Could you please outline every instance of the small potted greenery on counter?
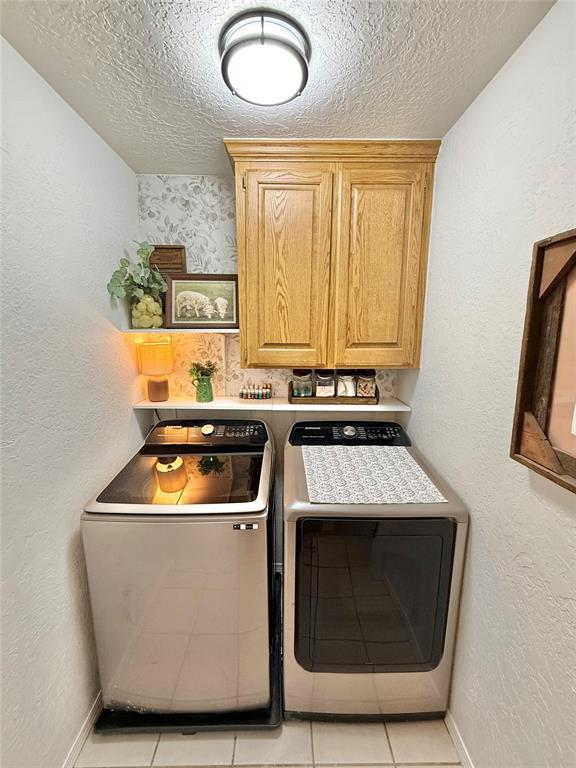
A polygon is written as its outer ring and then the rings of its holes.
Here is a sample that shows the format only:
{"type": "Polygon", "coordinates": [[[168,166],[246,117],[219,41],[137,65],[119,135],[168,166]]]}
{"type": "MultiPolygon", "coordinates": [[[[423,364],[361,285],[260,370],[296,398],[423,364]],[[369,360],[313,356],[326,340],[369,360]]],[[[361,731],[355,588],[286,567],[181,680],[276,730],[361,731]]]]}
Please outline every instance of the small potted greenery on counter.
{"type": "Polygon", "coordinates": [[[201,362],[192,362],[189,372],[193,384],[196,388],[196,402],[211,402],[213,398],[212,378],[218,371],[218,367],[214,361],[209,360],[203,363],[201,362]]]}
{"type": "Polygon", "coordinates": [[[129,299],[131,306],[131,320],[133,328],[144,329],[159,328],[163,326],[161,295],[167,291],[167,285],[158,269],[150,265],[150,257],[155,247],[143,241],[138,245],[137,254],[138,260],[135,264],[127,258],[121,258],[119,268],[115,270],[107,286],[108,291],[111,296],[120,299],[129,299]]]}

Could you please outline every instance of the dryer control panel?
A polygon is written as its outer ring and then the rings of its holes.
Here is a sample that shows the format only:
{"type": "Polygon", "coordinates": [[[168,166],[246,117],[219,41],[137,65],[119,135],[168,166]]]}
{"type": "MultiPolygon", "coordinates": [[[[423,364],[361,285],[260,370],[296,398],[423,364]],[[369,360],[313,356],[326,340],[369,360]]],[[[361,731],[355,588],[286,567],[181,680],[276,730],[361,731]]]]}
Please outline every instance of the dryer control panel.
{"type": "Polygon", "coordinates": [[[381,421],[328,421],[324,422],[298,422],[292,428],[289,438],[289,443],[294,446],[307,445],[353,445],[402,446],[409,447],[411,442],[405,430],[398,423],[381,421]]]}

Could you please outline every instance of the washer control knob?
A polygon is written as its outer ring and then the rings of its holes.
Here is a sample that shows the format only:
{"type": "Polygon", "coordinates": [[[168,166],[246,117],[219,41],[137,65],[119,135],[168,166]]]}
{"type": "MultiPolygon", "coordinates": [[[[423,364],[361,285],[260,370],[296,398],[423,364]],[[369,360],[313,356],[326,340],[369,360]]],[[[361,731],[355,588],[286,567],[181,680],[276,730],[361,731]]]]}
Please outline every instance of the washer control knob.
{"type": "Polygon", "coordinates": [[[356,436],[357,432],[356,428],[350,425],[343,427],[342,432],[345,438],[352,438],[356,436]]]}
{"type": "Polygon", "coordinates": [[[207,423],[202,426],[201,431],[204,436],[209,436],[213,434],[215,430],[215,428],[213,424],[207,423]]]}

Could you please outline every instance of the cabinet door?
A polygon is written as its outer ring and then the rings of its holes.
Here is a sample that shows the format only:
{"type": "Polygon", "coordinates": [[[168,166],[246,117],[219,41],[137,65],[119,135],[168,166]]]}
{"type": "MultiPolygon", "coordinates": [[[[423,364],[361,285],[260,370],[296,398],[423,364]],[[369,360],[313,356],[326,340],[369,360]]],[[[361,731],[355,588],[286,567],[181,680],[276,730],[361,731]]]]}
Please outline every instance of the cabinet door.
{"type": "Polygon", "coordinates": [[[244,366],[319,367],[326,364],[331,238],[332,172],[321,169],[298,166],[293,168],[245,170],[245,252],[240,254],[241,283],[243,295],[242,362],[244,366]]]}
{"type": "Polygon", "coordinates": [[[418,365],[420,345],[428,231],[429,205],[426,189],[427,171],[431,176],[432,166],[417,163],[395,164],[372,165],[371,169],[344,167],[340,177],[340,212],[335,285],[335,350],[336,364],[342,366],[376,367],[397,366],[413,367],[418,365]]]}

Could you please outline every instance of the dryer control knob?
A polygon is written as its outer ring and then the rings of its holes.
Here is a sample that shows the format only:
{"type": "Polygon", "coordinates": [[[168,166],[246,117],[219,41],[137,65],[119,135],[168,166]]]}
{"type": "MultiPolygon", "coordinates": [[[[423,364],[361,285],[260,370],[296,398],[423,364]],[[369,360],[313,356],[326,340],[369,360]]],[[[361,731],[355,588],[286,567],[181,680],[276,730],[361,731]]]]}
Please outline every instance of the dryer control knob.
{"type": "Polygon", "coordinates": [[[209,436],[213,434],[215,430],[215,428],[213,424],[208,423],[204,425],[203,425],[201,429],[202,434],[205,436],[209,436]]]}
{"type": "Polygon", "coordinates": [[[355,427],[349,425],[344,427],[343,426],[342,432],[345,438],[351,438],[355,437],[357,432],[355,427]]]}

